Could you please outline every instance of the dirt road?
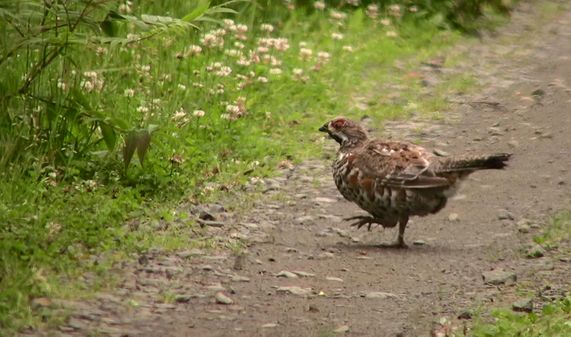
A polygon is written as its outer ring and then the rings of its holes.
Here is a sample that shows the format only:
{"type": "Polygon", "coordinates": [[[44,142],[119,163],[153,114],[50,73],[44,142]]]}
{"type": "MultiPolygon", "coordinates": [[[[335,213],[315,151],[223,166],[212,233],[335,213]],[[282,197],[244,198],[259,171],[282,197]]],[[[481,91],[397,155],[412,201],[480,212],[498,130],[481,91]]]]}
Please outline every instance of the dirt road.
{"type": "MultiPolygon", "coordinates": [[[[455,103],[446,120],[439,122],[417,120],[386,123],[384,129],[368,123],[377,136],[413,140],[421,139],[424,145],[452,153],[468,151],[515,153],[507,171],[487,171],[474,174],[444,211],[434,216],[414,219],[409,223],[405,238],[411,247],[407,250],[382,249],[374,245],[393,240],[397,232],[375,228],[370,232],[352,229],[340,218],[361,213],[357,207],[343,200],[333,185],[329,159],[314,160],[286,171],[282,177],[266,181],[267,191],[251,212],[239,218],[221,209],[209,210],[217,218],[227,217],[223,228],[209,228],[208,233],[212,238],[230,236],[243,238],[252,244],[237,256],[230,251],[208,252],[192,250],[171,254],[152,252],[123,267],[125,281],[115,292],[101,295],[90,301],[70,304],[74,309],[69,322],[59,328],[58,334],[77,336],[96,335],[141,336],[334,336],[428,336],[435,320],[446,317],[461,326],[456,317],[475,307],[508,305],[518,297],[518,286],[534,287],[544,282],[568,291],[565,278],[571,279],[569,263],[546,257],[532,260],[523,258],[522,248],[541,227],[553,212],[571,205],[571,10],[559,13],[547,24],[539,27],[531,6],[523,5],[514,15],[513,21],[494,37],[485,38],[482,43],[459,46],[459,50],[468,55],[469,62],[452,69],[422,69],[437,77],[440,71],[475,72],[484,89],[476,94],[450,97],[455,103]],[[496,286],[483,284],[482,273],[501,270],[517,275],[517,282],[496,286]],[[517,231],[526,225],[530,225],[528,234],[517,231]]],[[[333,142],[324,141],[324,154],[332,157],[335,151],[333,142]]]]}

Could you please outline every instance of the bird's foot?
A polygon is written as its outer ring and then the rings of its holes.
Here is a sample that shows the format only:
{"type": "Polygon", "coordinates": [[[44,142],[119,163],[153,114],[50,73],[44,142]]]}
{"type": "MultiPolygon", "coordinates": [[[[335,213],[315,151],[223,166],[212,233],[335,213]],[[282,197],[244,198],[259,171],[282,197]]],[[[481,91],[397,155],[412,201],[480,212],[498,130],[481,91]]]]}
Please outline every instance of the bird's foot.
{"type": "Polygon", "coordinates": [[[378,223],[376,219],[372,217],[368,216],[354,216],[352,217],[344,218],[344,220],[348,221],[355,220],[359,219],[358,220],[350,225],[351,226],[355,226],[359,229],[365,225],[367,225],[367,228],[369,232],[373,223],[378,223]]]}
{"type": "Polygon", "coordinates": [[[388,244],[385,243],[378,245],[382,248],[402,249],[406,249],[409,247],[403,242],[405,241],[398,241],[388,244]]]}

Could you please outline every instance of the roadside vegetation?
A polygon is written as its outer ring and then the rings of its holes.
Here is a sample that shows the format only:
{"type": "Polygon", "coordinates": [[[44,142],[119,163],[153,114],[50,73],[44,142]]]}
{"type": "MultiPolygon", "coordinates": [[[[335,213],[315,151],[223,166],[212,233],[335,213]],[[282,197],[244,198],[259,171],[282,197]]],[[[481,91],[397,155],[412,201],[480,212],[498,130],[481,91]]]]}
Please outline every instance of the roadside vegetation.
{"type": "Polygon", "coordinates": [[[472,331],[474,337],[533,337],[556,336],[567,336],[571,334],[571,296],[548,304],[547,303],[539,313],[526,313],[528,314],[515,313],[509,310],[497,310],[493,312],[494,322],[485,324],[477,324],[472,331]]]}
{"type": "MultiPolygon", "coordinates": [[[[438,118],[448,104],[440,97],[425,94],[417,67],[442,53],[465,35],[491,23],[489,13],[506,13],[511,3],[497,0],[433,1],[250,2],[166,1],[5,1],[0,2],[0,307],[0,328],[9,331],[51,322],[52,313],[35,307],[35,299],[83,296],[105,285],[110,266],[134,252],[156,247],[163,249],[217,245],[201,239],[201,230],[179,205],[212,200],[223,194],[239,193],[245,183],[255,183],[276,170],[317,155],[321,140],[315,129],[333,115],[368,116],[378,122],[418,114],[438,118]],[[86,271],[100,275],[101,283],[85,285],[79,276],[86,271]]],[[[435,89],[440,93],[465,90],[475,84],[469,75],[451,77],[435,89]]]]}
{"type": "MultiPolygon", "coordinates": [[[[539,310],[529,313],[522,313],[514,312],[510,309],[497,309],[492,311],[492,321],[481,319],[477,320],[472,330],[472,336],[477,337],[533,337],[556,336],[566,336],[571,335],[571,298],[567,284],[567,289],[563,289],[567,295],[557,299],[539,299],[544,302],[539,310]]],[[[571,251],[571,212],[563,211],[554,215],[546,224],[541,233],[534,237],[534,242],[543,247],[556,259],[561,258],[568,262],[571,251]]]]}

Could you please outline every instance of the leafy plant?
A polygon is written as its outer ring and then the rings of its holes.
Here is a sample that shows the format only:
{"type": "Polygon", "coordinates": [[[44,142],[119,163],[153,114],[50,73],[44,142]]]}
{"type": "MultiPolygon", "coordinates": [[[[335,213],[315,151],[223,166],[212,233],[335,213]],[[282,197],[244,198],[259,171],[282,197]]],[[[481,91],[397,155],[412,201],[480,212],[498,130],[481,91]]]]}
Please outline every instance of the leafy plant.
{"type": "MultiPolygon", "coordinates": [[[[101,276],[109,266],[129,253],[156,247],[175,250],[184,247],[214,248],[223,245],[238,252],[243,244],[230,237],[226,243],[204,237],[179,202],[206,202],[247,188],[256,189],[262,177],[274,174],[276,167],[288,167],[319,152],[322,138],[314,129],[336,114],[349,114],[356,119],[365,113],[379,122],[385,119],[405,118],[416,110],[437,116],[446,106],[446,101],[421,95],[422,85],[408,74],[461,38],[457,31],[443,31],[440,26],[404,10],[390,14],[381,5],[376,12],[367,7],[328,2],[323,10],[273,3],[216,2],[179,0],[165,1],[23,1],[7,0],[0,3],[0,60],[0,220],[0,328],[11,332],[24,326],[40,326],[50,319],[31,306],[34,297],[78,297],[94,289],[77,290],[77,276],[89,269],[101,276]],[[136,152],[141,165],[131,165],[136,152]]],[[[435,88],[435,97],[470,86],[466,76],[455,82],[452,75],[435,88]]],[[[240,196],[234,207],[242,211],[249,202],[240,196]]]]}
{"type": "Polygon", "coordinates": [[[548,222],[543,230],[541,234],[534,237],[534,241],[538,244],[545,246],[549,248],[556,248],[562,242],[571,242],[571,213],[568,211],[563,211],[554,215],[548,222]]]}
{"type": "Polygon", "coordinates": [[[507,310],[496,310],[493,314],[495,321],[492,323],[484,323],[480,322],[475,325],[472,330],[473,337],[533,337],[556,336],[566,336],[571,335],[571,296],[567,298],[545,305],[541,313],[518,314],[507,310]]]}
{"type": "Polygon", "coordinates": [[[117,11],[119,1],[101,0],[77,1],[33,1],[5,0],[0,5],[0,18],[6,22],[1,31],[3,41],[11,41],[10,45],[5,44],[0,54],[0,70],[3,74],[0,84],[0,108],[5,112],[0,115],[0,127],[4,130],[0,144],[0,162],[4,167],[19,160],[27,153],[34,153],[42,156],[34,159],[41,163],[56,166],[68,165],[71,161],[88,156],[102,140],[110,151],[114,151],[118,137],[125,137],[127,144],[135,138],[139,139],[137,150],[141,163],[148,148],[149,135],[143,137],[140,127],[149,128],[144,121],[135,122],[126,120],[111,112],[111,108],[87,93],[95,91],[104,92],[107,85],[102,74],[116,70],[103,68],[96,71],[82,72],[81,50],[87,48],[99,53],[108,52],[107,47],[113,49],[124,48],[147,39],[192,32],[197,22],[214,20],[209,15],[220,13],[234,13],[231,9],[224,7],[225,3],[211,7],[209,1],[199,0],[193,10],[181,19],[167,16],[145,15],[137,16],[122,14],[117,11]],[[127,27],[135,27],[140,34],[126,35],[127,27]]]}

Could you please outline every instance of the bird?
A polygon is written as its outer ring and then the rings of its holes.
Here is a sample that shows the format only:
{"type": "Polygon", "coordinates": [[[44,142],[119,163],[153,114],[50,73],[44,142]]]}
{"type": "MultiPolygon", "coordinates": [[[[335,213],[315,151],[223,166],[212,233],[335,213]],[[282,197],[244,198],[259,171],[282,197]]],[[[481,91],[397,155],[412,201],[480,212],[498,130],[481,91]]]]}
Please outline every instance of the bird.
{"type": "Polygon", "coordinates": [[[363,127],[357,123],[344,117],[337,117],[320,126],[319,131],[324,132],[339,144],[337,156],[332,165],[333,178],[337,188],[344,198],[356,204],[371,215],[367,216],[359,215],[344,219],[354,221],[351,225],[359,229],[366,225],[369,231],[374,223],[387,228],[395,227],[398,223],[398,236],[396,242],[381,246],[399,248],[406,248],[404,233],[410,217],[415,216],[421,217],[436,213],[444,208],[449,198],[454,195],[460,184],[466,177],[475,171],[489,169],[503,169],[511,157],[511,153],[472,154],[444,157],[438,156],[421,146],[403,141],[386,140],[371,138],[363,127]]]}

